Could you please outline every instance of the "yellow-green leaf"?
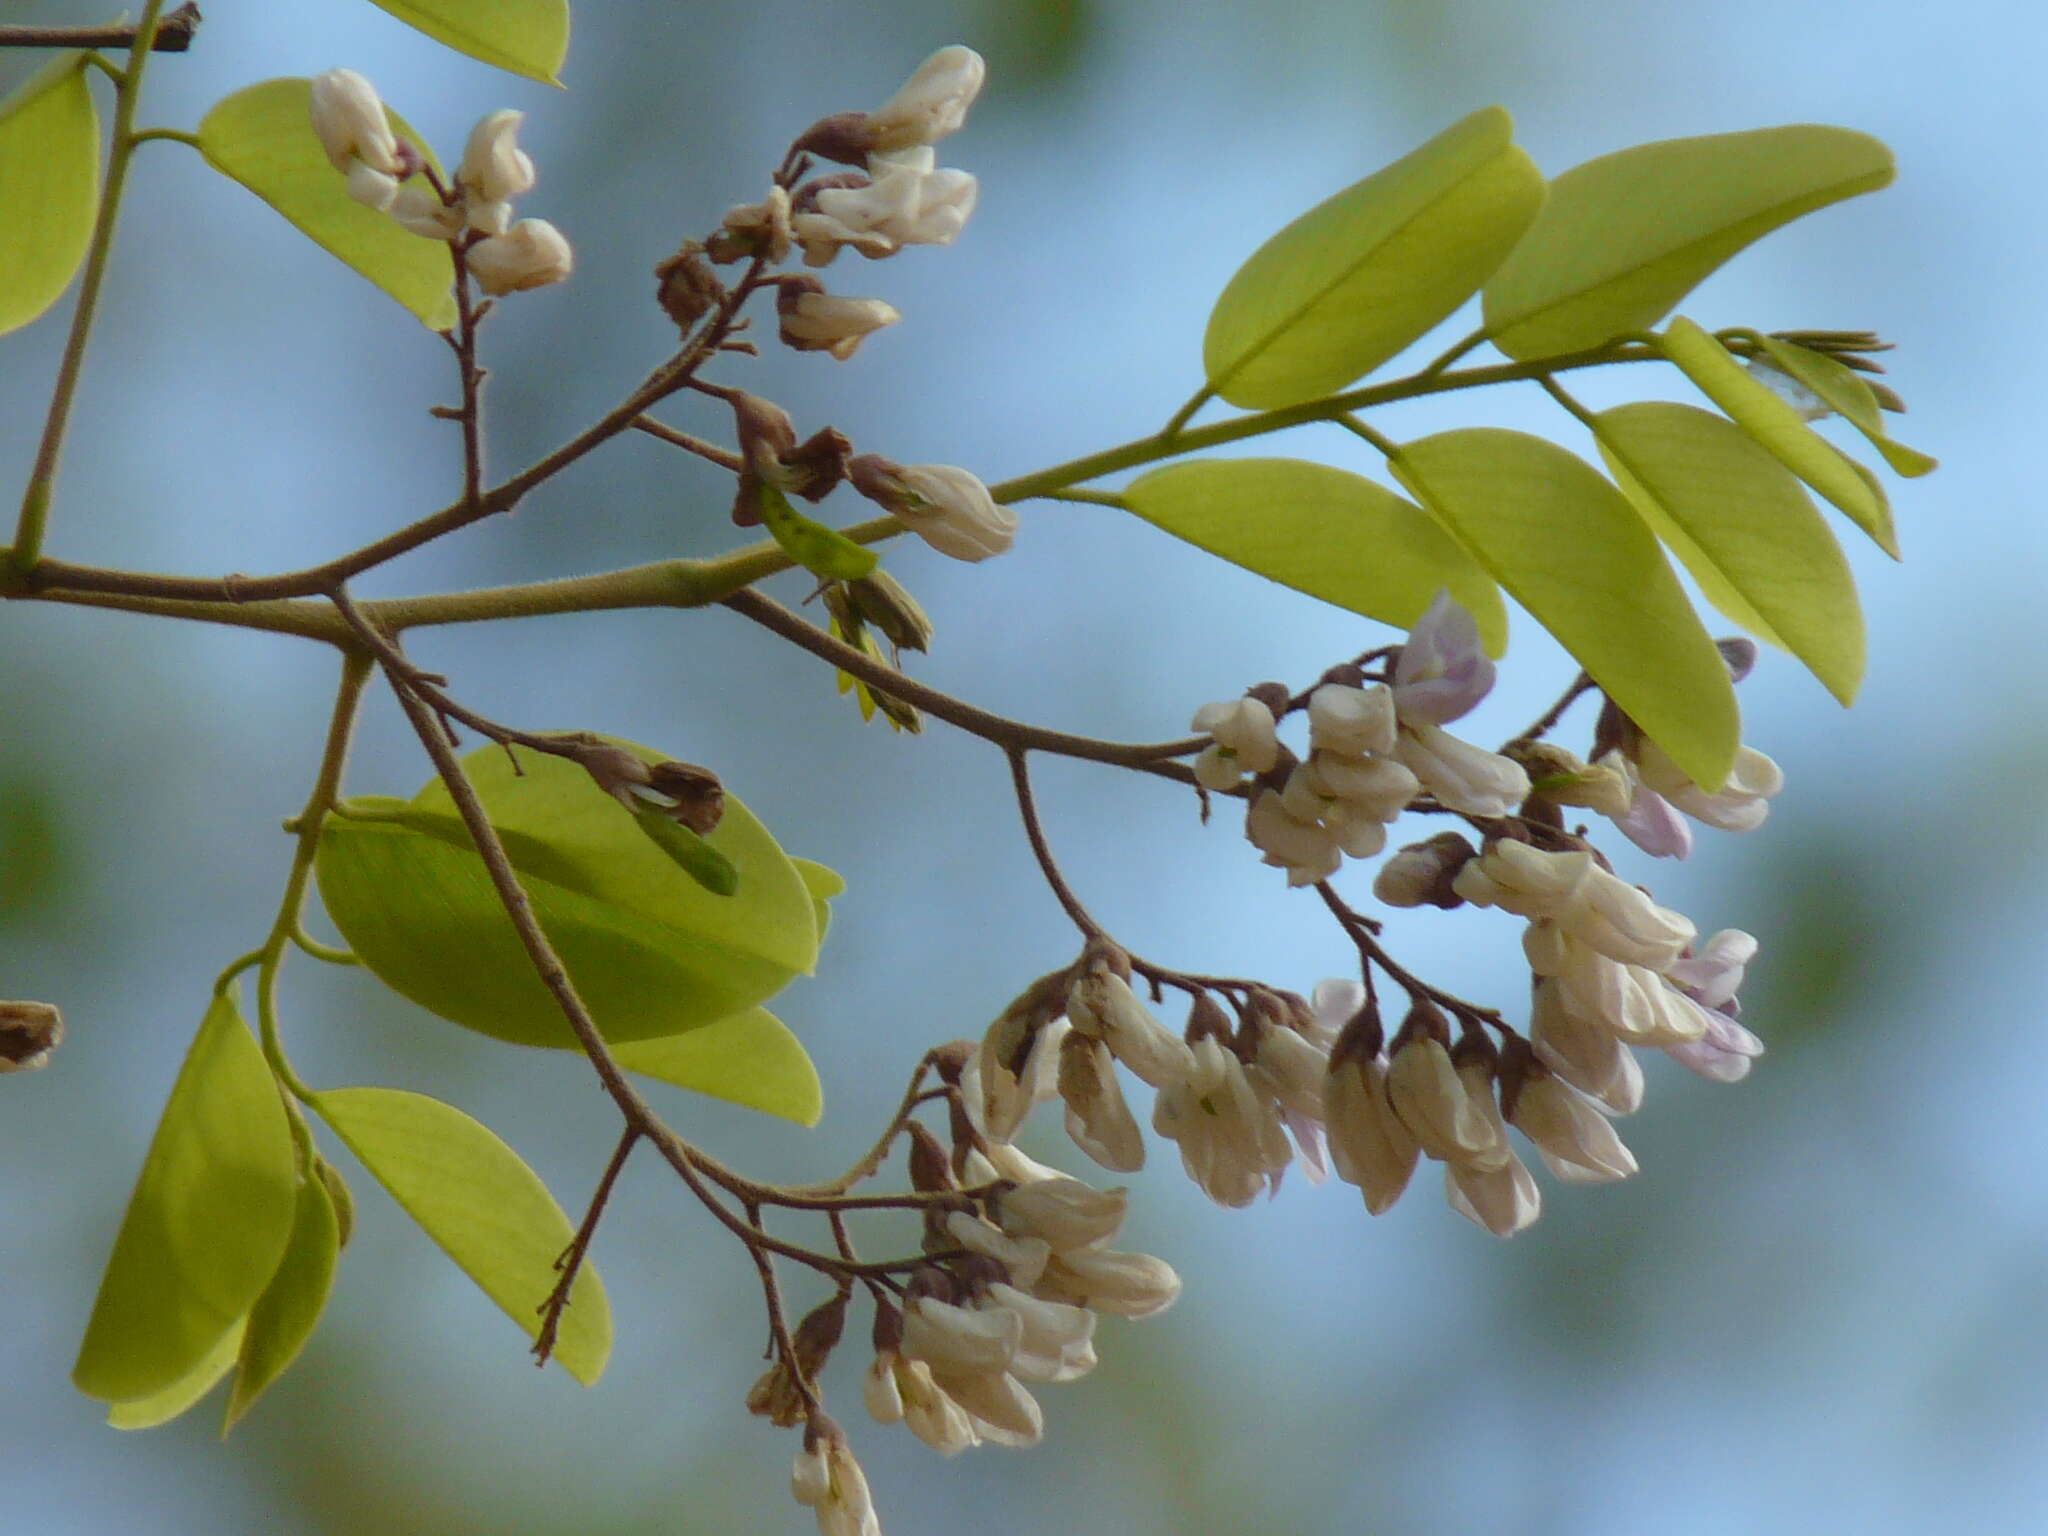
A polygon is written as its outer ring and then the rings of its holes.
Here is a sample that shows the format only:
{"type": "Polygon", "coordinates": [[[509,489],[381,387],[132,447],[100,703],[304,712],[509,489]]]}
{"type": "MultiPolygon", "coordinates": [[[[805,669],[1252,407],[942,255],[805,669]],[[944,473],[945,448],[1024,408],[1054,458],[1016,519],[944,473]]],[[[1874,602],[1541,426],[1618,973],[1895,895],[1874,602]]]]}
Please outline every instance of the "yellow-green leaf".
{"type": "Polygon", "coordinates": [[[1338,390],[1399,352],[1457,309],[1499,265],[1535,217],[1544,197],[1543,177],[1512,140],[1512,121],[1504,110],[1494,106],[1468,116],[1407,156],[1313,208],[1269,240],[1236,273],[1217,302],[1204,337],[1204,364],[1210,388],[1234,405],[1261,410],[1294,404],[1338,390]]]}
{"type": "Polygon", "coordinates": [[[800,1042],[778,1018],[759,1007],[684,1034],[616,1046],[613,1053],[621,1066],[668,1083],[811,1127],[823,1112],[821,1086],[815,1067],[800,1042]]]}
{"type": "Polygon", "coordinates": [[[124,1403],[158,1394],[198,1367],[249,1310],[270,1280],[286,1247],[293,1220],[295,1178],[292,1142],[278,1088],[230,994],[212,1002],[176,1080],[124,1217],[72,1375],[87,1396],[124,1403]]]}
{"type": "Polygon", "coordinates": [[[1662,351],[1700,390],[1792,472],[1846,514],[1895,560],[1899,555],[1890,509],[1874,478],[1809,428],[1792,405],[1750,374],[1717,339],[1684,316],[1673,317],[1660,339],[1662,351]]]}
{"type": "Polygon", "coordinates": [[[1506,614],[1494,582],[1435,520],[1403,497],[1353,473],[1297,459],[1193,459],[1145,474],[1121,494],[1133,513],[1194,545],[1277,582],[1396,627],[1410,628],[1444,587],[1475,617],[1487,652],[1498,656],[1506,646],[1506,614]]]}
{"type": "Polygon", "coordinates": [[[338,1213],[326,1179],[316,1176],[300,1183],[291,1238],[275,1275],[252,1311],[237,1356],[239,1368],[223,1424],[223,1433],[231,1430],[269,1386],[292,1364],[316,1327],[332,1286],[342,1239],[338,1213]]]}
{"type": "MultiPolygon", "coordinates": [[[[536,1174],[494,1133],[461,1111],[422,1094],[362,1086],[315,1094],[312,1106],[408,1215],[531,1338],[538,1335],[541,1306],[557,1282],[556,1261],[574,1236],[570,1222],[536,1174]]],[[[608,1360],[612,1334],[608,1302],[594,1267],[586,1261],[572,1288],[553,1354],[579,1383],[594,1383],[608,1360]]]]}
{"type": "Polygon", "coordinates": [[[1864,624],[1851,572],[1835,538],[1799,482],[1749,435],[1721,416],[1686,405],[1642,401],[1601,412],[1594,421],[1601,450],[1624,493],[1682,561],[1716,608],[1766,641],[1790,651],[1846,706],[1855,696],[1865,666],[1864,624]]]}
{"type": "Polygon", "coordinates": [[[1894,175],[1891,155],[1883,144],[1867,135],[1831,126],[1796,125],[1646,144],[1594,159],[1555,178],[1548,200],[1527,235],[1484,286],[1484,316],[1495,345],[1511,357],[1528,358],[1580,351],[1654,324],[1710,273],[1755,240],[1809,211],[1887,185],[1894,175]]]}
{"type": "Polygon", "coordinates": [[[1907,478],[1922,476],[1937,467],[1936,459],[1892,440],[1884,426],[1882,410],[1867,381],[1836,358],[1772,336],[1759,335],[1755,338],[1781,371],[1804,386],[1858,430],[1884,458],[1893,471],[1907,478]]]}
{"type": "MultiPolygon", "coordinates": [[[[634,817],[571,761],[541,753],[521,752],[518,770],[497,747],[470,754],[465,767],[546,930],[600,1028],[614,1043],[659,1037],[706,1025],[761,1003],[815,963],[819,943],[816,904],[802,874],[735,794],[726,795],[724,819],[706,840],[739,874],[733,895],[717,895],[703,887],[646,837],[634,817]]],[[[512,1042],[575,1049],[577,1044],[553,996],[539,980],[439,779],[409,801],[355,800],[324,826],[316,870],[329,915],[362,963],[394,990],[455,1023],[512,1042]]],[[[631,747],[651,764],[667,755],[631,747]]]]}
{"type": "MultiPolygon", "coordinates": [[[[199,127],[200,148],[210,164],[272,206],[311,239],[391,296],[433,330],[447,330],[456,323],[452,265],[447,244],[408,233],[389,217],[349,198],[344,177],[333,169],[310,123],[310,81],[285,77],[253,85],[224,98],[206,114],[199,127]]],[[[425,139],[387,109],[393,132],[412,143],[439,170],[425,139]]]]}
{"type": "Polygon", "coordinates": [[[61,54],[0,103],[0,335],[32,322],[59,298],[85,258],[97,214],[99,193],[99,135],[97,115],[85,75],[84,54],[61,54]]]}
{"type": "Polygon", "coordinates": [[[150,1396],[112,1404],[106,1420],[110,1427],[125,1430],[138,1430],[158,1427],[184,1414],[208,1395],[234,1365],[245,1334],[247,1318],[236,1321],[190,1372],[150,1396]]]}
{"type": "Polygon", "coordinates": [[[559,86],[558,72],[566,56],[570,30],[570,11],[566,0],[371,0],[376,5],[450,48],[516,74],[559,86]]]}
{"type": "Polygon", "coordinates": [[[1726,665],[1666,563],[1655,538],[1619,491],[1587,463],[1547,440],[1503,429],[1481,428],[1445,432],[1404,445],[1392,461],[1395,473],[1520,603],[1576,658],[1594,680],[1657,741],[1693,780],[1712,791],[1724,782],[1739,743],[1736,705],[1726,665]]]}
{"type": "Polygon", "coordinates": [[[831,915],[830,902],[846,891],[846,883],[843,877],[825,865],[799,857],[792,857],[791,861],[812,899],[819,942],[823,942],[829,927],[831,915]]]}

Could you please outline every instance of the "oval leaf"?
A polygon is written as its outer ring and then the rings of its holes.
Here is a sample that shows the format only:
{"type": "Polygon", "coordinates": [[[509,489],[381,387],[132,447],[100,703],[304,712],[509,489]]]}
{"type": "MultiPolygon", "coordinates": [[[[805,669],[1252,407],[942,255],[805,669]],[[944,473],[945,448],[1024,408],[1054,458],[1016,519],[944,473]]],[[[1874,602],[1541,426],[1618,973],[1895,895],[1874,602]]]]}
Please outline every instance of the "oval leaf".
{"type": "Polygon", "coordinates": [[[145,1398],[112,1404],[106,1419],[110,1427],[125,1430],[154,1429],[177,1418],[202,1401],[234,1365],[245,1334],[247,1319],[238,1319],[190,1372],[160,1391],[145,1398]]]}
{"type": "Polygon", "coordinates": [[[1476,617],[1487,652],[1499,656],[1506,644],[1506,616],[1498,590],[1491,579],[1435,520],[1407,500],[1361,476],[1307,461],[1256,458],[1197,460],[1171,465],[1145,475],[1121,493],[1129,510],[1177,537],[1274,581],[1398,628],[1412,627],[1443,587],[1476,617]]]}
{"type": "Polygon", "coordinates": [[[1657,541],[1618,490],[1596,471],[1563,448],[1533,435],[1482,427],[1442,433],[1404,445],[1392,461],[1397,476],[1451,529],[1489,572],[1574,656],[1597,683],[1658,742],[1693,780],[1711,791],[1724,781],[1739,744],[1737,710],[1727,668],[1660,552],[1657,541]]]}
{"type": "Polygon", "coordinates": [[[1794,126],[1649,143],[1589,161],[1559,176],[1528,234],[1485,285],[1484,319],[1495,345],[1512,358],[1532,358],[1580,351],[1654,324],[1711,272],[1755,240],[1809,211],[1889,184],[1893,161],[1885,145],[1862,133],[1828,126],[1794,126]]]}
{"type": "Polygon", "coordinates": [[[1675,316],[1659,340],[1663,352],[1700,390],[1792,472],[1844,512],[1895,560],[1900,557],[1889,506],[1872,476],[1809,428],[1792,405],[1747,372],[1721,342],[1689,319],[1675,316]]]}
{"type": "Polygon", "coordinates": [[[0,307],[0,335],[32,322],[54,303],[74,277],[89,248],[99,201],[99,132],[96,111],[86,79],[83,53],[59,55],[0,104],[0,307]]]}
{"type": "MultiPolygon", "coordinates": [[[[727,897],[706,890],[646,837],[631,815],[570,761],[544,754],[520,753],[519,774],[501,750],[489,747],[465,760],[469,774],[547,931],[606,1038],[621,1042],[667,1036],[715,1022],[762,1002],[815,963],[819,939],[815,903],[802,875],[737,797],[727,794],[724,819],[706,840],[739,874],[737,890],[727,897]]],[[[443,786],[435,779],[410,802],[350,802],[383,820],[330,819],[323,830],[316,872],[329,915],[365,966],[396,991],[453,1022],[508,1041],[575,1049],[574,1035],[531,965],[443,786]]],[[[650,763],[665,755],[634,747],[650,763]]]]}
{"type": "Polygon", "coordinates": [[[278,1088],[231,995],[215,997],[178,1075],[123,1220],[73,1372],[74,1383],[88,1396],[124,1403],[158,1394],[196,1369],[250,1309],[278,1267],[291,1230],[295,1200],[294,1152],[278,1088]]]}
{"type": "Polygon", "coordinates": [[[568,0],[371,0],[382,9],[452,49],[516,74],[559,86],[558,72],[566,56],[570,29],[568,0]]]}
{"type": "Polygon", "coordinates": [[[1855,696],[1864,668],[1864,625],[1851,572],[1837,542],[1798,481],[1744,431],[1718,415],[1685,405],[1644,401],[1600,412],[1594,423],[1602,453],[1624,492],[1690,571],[1710,601],[1736,622],[1799,657],[1838,700],[1847,705],[1855,696]]]}
{"type": "MultiPolygon", "coordinates": [[[[314,1094],[311,1105],[415,1223],[531,1338],[538,1335],[541,1306],[557,1282],[555,1263],[574,1237],[570,1222],[539,1178],[496,1134],[459,1110],[422,1094],[363,1086],[314,1094]]],[[[594,1267],[586,1262],[573,1285],[553,1354],[577,1381],[589,1385],[602,1373],[610,1351],[612,1331],[608,1302],[594,1267]]]]}
{"type": "Polygon", "coordinates": [[[238,1371],[223,1423],[223,1434],[232,1429],[268,1387],[292,1364],[316,1327],[330,1292],[342,1241],[340,1218],[325,1178],[316,1176],[300,1183],[291,1238],[276,1273],[253,1309],[238,1352],[238,1371]]]}
{"type": "Polygon", "coordinates": [[[1775,337],[1758,334],[1755,338],[1779,369],[1815,394],[1825,405],[1848,421],[1874,446],[1894,472],[1909,479],[1923,475],[1938,467],[1936,459],[1893,441],[1886,431],[1877,397],[1863,378],[1836,358],[1775,337]]]}
{"type": "MultiPolygon", "coordinates": [[[[344,181],[327,159],[310,121],[310,81],[298,77],[262,82],[224,98],[207,113],[199,127],[200,149],[210,164],[272,206],[311,239],[390,295],[431,329],[448,330],[456,324],[452,263],[446,243],[410,234],[388,217],[350,199],[344,181]]],[[[438,167],[425,140],[387,108],[392,128],[438,167]]]]}
{"type": "Polygon", "coordinates": [[[822,1112],[822,1092],[815,1066],[799,1041],[780,1020],[763,1008],[755,1008],[685,1034],[617,1046],[613,1054],[620,1065],[658,1080],[808,1126],[815,1125],[822,1112]]]}
{"type": "Polygon", "coordinates": [[[1230,280],[1211,315],[1204,341],[1204,364],[1210,388],[1232,404],[1255,410],[1288,406],[1342,389],[1426,333],[1471,296],[1515,246],[1544,200],[1544,179],[1512,139],[1512,119],[1493,106],[1468,116],[1412,153],[1310,210],[1263,245],[1230,280]]]}

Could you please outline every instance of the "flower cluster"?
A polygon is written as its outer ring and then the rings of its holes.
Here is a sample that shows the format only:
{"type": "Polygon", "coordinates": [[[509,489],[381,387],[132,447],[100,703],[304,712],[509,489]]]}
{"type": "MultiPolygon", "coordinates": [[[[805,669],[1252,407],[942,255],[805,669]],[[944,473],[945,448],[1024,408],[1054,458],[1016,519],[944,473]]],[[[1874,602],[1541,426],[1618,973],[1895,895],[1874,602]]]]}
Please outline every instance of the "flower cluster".
{"type": "Polygon", "coordinates": [[[964,227],[979,195],[976,177],[964,171],[936,168],[935,143],[960,128],[985,79],[985,63],[975,51],[956,44],[933,53],[886,103],[871,115],[847,114],[819,125],[798,144],[836,160],[862,164],[865,170],[820,178],[806,185],[795,198],[789,227],[809,266],[824,267],[849,248],[872,260],[891,256],[909,245],[948,245],[964,227]]]}
{"type": "Polygon", "coordinates": [[[546,220],[512,218],[514,200],[532,189],[537,178],[533,162],[515,143],[523,114],[508,109],[487,114],[472,130],[452,186],[444,186],[416,147],[396,135],[374,86],[355,71],[335,68],[311,81],[311,123],[332,166],[345,175],[348,195],[423,238],[456,243],[468,271],[487,294],[499,295],[560,283],[572,273],[573,255],[565,238],[546,220]]]}
{"type": "Polygon", "coordinates": [[[1213,739],[1193,765],[1199,783],[1220,793],[1240,793],[1244,773],[1255,776],[1244,830],[1267,864],[1286,870],[1290,886],[1316,884],[1337,872],[1345,856],[1369,858],[1385,849],[1386,827],[1426,791],[1441,809],[1482,817],[1500,817],[1530,794],[1531,782],[1521,764],[1452,736],[1441,727],[1472,709],[1490,690],[1495,676],[1471,615],[1442,591],[1398,650],[1387,680],[1370,682],[1361,666],[1336,668],[1300,702],[1277,685],[1263,685],[1240,699],[1202,706],[1191,725],[1213,739]],[[1306,708],[1310,731],[1310,755],[1298,760],[1277,741],[1277,721],[1297,707],[1306,708]]]}

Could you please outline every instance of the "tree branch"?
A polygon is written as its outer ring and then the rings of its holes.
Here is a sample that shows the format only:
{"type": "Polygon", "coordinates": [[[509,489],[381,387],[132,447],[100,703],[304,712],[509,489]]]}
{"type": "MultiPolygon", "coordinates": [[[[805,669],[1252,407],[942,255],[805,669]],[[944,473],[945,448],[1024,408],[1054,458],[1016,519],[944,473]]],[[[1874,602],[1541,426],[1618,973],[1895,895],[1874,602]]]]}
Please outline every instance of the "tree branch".
{"type": "MultiPolygon", "coordinates": [[[[42,27],[30,25],[0,25],[0,48],[99,49],[132,49],[147,30],[146,24],[132,27],[42,27]]],[[[202,18],[198,5],[189,1],[161,20],[149,42],[150,52],[182,53],[188,50],[202,18]]]]}

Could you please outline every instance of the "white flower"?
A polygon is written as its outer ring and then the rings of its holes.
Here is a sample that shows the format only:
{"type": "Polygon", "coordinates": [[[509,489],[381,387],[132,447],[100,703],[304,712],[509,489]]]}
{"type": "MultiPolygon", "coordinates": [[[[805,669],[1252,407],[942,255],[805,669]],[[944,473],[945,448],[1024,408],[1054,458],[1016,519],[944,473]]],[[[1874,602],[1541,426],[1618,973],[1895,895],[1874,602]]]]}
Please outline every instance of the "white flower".
{"type": "Polygon", "coordinates": [[[875,455],[861,455],[849,462],[848,473],[860,493],[884,507],[933,548],[953,558],[973,563],[1005,552],[1012,546],[1019,521],[1014,513],[994,501],[986,486],[966,469],[948,465],[899,465],[875,455]]]}
{"type": "Polygon", "coordinates": [[[1108,1046],[1075,1030],[1062,1039],[1059,1057],[1058,1086],[1066,1107],[1065,1127],[1077,1146],[1102,1166],[1116,1172],[1134,1172],[1144,1165],[1145,1149],[1142,1133],[1124,1097],[1108,1046]]]}
{"type": "Polygon", "coordinates": [[[823,350],[842,362],[852,356],[865,337],[902,319],[900,313],[885,301],[873,298],[856,298],[822,292],[800,292],[778,307],[781,340],[797,350],[823,350]]]}
{"type": "Polygon", "coordinates": [[[918,1438],[947,1457],[980,1443],[971,1418],[935,1381],[928,1365],[921,1361],[907,1360],[894,1351],[879,1353],[863,1379],[863,1398],[871,1416],[881,1423],[905,1423],[918,1438]]]}
{"type": "Polygon", "coordinates": [[[1472,816],[1503,816],[1529,795],[1530,785],[1526,772],[1516,762],[1457,738],[1436,725],[1424,722],[1411,723],[1404,718],[1394,753],[1445,808],[1472,816]]]}
{"type": "Polygon", "coordinates": [[[449,240],[460,234],[464,227],[464,208],[459,204],[446,204],[430,186],[422,184],[399,187],[387,211],[394,221],[411,233],[433,240],[449,240]]]}
{"type": "Polygon", "coordinates": [[[1275,719],[1271,709],[1260,699],[1244,696],[1239,698],[1206,704],[1197,709],[1191,720],[1191,729],[1210,734],[1218,749],[1234,758],[1241,769],[1253,773],[1265,773],[1278,762],[1279,750],[1275,719]]]}
{"type": "Polygon", "coordinates": [[[1345,801],[1369,818],[1383,823],[1393,821],[1419,793],[1422,786],[1413,772],[1391,756],[1353,757],[1320,750],[1313,753],[1306,766],[1308,784],[1325,796],[1345,801]]]}
{"type": "Polygon", "coordinates": [[[516,136],[525,114],[510,109],[489,113],[474,126],[455,177],[463,194],[471,227],[492,234],[502,233],[509,223],[510,201],[533,189],[537,177],[532,159],[516,146],[516,136]]]}
{"type": "Polygon", "coordinates": [[[1192,764],[1192,771],[1197,782],[1211,792],[1226,793],[1235,791],[1243,779],[1243,768],[1235,754],[1214,743],[1198,752],[1192,764]]]}
{"type": "Polygon", "coordinates": [[[1369,1214],[1380,1215],[1398,1200],[1411,1178],[1421,1150],[1414,1135],[1394,1111],[1386,1096],[1387,1066],[1384,1053],[1370,1058],[1360,1057],[1335,1063],[1325,1083],[1324,1115],[1333,1167],[1339,1178],[1360,1188],[1369,1214]]]}
{"type": "Polygon", "coordinates": [[[552,224],[540,219],[521,219],[502,234],[489,237],[470,247],[466,254],[467,267],[485,293],[497,295],[534,289],[564,281],[573,271],[573,254],[568,242],[552,224]]]}
{"type": "Polygon", "coordinates": [[[1278,1177],[1293,1161],[1293,1151],[1276,1110],[1254,1090],[1238,1057],[1212,1036],[1206,1036],[1193,1046],[1195,1066],[1191,1076],[1162,1087],[1155,1102],[1153,1129],[1178,1143],[1185,1171],[1218,1204],[1239,1208],[1250,1204],[1262,1190],[1277,1186],[1278,1177]]]}
{"type": "Polygon", "coordinates": [[[1452,1160],[1446,1163],[1446,1197],[1452,1208],[1501,1238],[1511,1237],[1534,1221],[1540,1212],[1540,1194],[1526,1166],[1507,1147],[1506,1126],[1494,1098],[1491,1067],[1483,1060],[1472,1060],[1457,1070],[1469,1101],[1490,1127],[1500,1154],[1452,1160]]]}
{"type": "Polygon", "coordinates": [[[929,1296],[916,1296],[904,1308],[901,1352],[906,1358],[925,1361],[941,1379],[956,1373],[986,1373],[1006,1370],[1023,1335],[1023,1318],[1002,1308],[964,1307],[929,1296]]]}
{"type": "Polygon", "coordinates": [[[1326,683],[1313,691],[1308,706],[1312,748],[1352,758],[1391,752],[1396,740],[1396,718],[1393,695],[1387,687],[1378,684],[1369,689],[1326,683]]]}
{"type": "Polygon", "coordinates": [[[1094,1312],[1065,1303],[1041,1299],[1016,1286],[995,1282],[988,1287],[988,1302],[1016,1314],[1023,1324],[1018,1344],[1009,1364],[1011,1373],[1024,1382],[1053,1383],[1075,1379],[1091,1370],[1098,1361],[1092,1343],[1096,1319],[1094,1312]]]}
{"type": "Polygon", "coordinates": [[[1777,764],[1763,753],[1747,747],[1740,748],[1734,765],[1722,789],[1710,795],[1699,787],[1655,743],[1645,738],[1638,748],[1636,763],[1642,784],[1691,817],[1723,830],[1748,831],[1763,823],[1769,812],[1768,800],[1781,792],[1785,779],[1777,764]]]}
{"type": "Polygon", "coordinates": [[[1247,813],[1244,835],[1262,851],[1264,864],[1287,870],[1289,886],[1311,885],[1332,875],[1341,867],[1343,855],[1334,835],[1315,820],[1299,817],[1287,810],[1280,793],[1269,789],[1260,792],[1247,813]]]}
{"type": "Polygon", "coordinates": [[[813,1507],[821,1536],[881,1536],[881,1528],[863,1472],[843,1438],[833,1435],[797,1453],[792,1473],[792,1494],[800,1504],[813,1507]]]}
{"type": "Polygon", "coordinates": [[[962,1092],[971,1110],[977,1113],[982,1131],[996,1142],[1009,1142],[1034,1107],[1057,1094],[1058,1051],[1068,1025],[1057,1019],[1046,1020],[1038,1013],[1012,1005],[985,1033],[980,1052],[969,1068],[973,1082],[963,1073],[962,1092]],[[1020,1069],[1012,1073],[1008,1064],[1028,1033],[1031,1040],[1020,1069]]]}
{"type": "Polygon", "coordinates": [[[1050,1256],[1050,1245],[1042,1239],[1031,1237],[1016,1237],[966,1211],[951,1211],[945,1218],[945,1230],[964,1250],[999,1262],[1017,1285],[1028,1287],[1036,1284],[1050,1256]]]}
{"type": "Polygon", "coordinates": [[[1163,1310],[1176,1299],[1181,1289],[1179,1278],[1168,1264],[1152,1255],[1089,1247],[1056,1252],[1036,1290],[1041,1296],[1096,1310],[1141,1319],[1163,1310]]]}
{"type": "Polygon", "coordinates": [[[1465,865],[1453,880],[1454,892],[1477,905],[1496,906],[1529,919],[1554,919],[1558,931],[1617,961],[1660,971],[1679,957],[1697,931],[1684,916],[1659,906],[1641,890],[1601,867],[1585,849],[1546,851],[1512,839],[1498,839],[1476,860],[1465,865]]]}
{"type": "Polygon", "coordinates": [[[310,107],[312,125],[333,168],[346,174],[358,163],[394,181],[403,168],[397,141],[375,88],[359,73],[346,69],[333,69],[312,77],[310,107]]]}
{"type": "Polygon", "coordinates": [[[1543,798],[1555,804],[1585,807],[1617,821],[1628,815],[1636,784],[1615,753],[1609,753],[1596,764],[1586,764],[1569,751],[1542,743],[1543,767],[1535,786],[1543,798]]]}
{"type": "Polygon", "coordinates": [[[868,140],[873,149],[884,152],[931,144],[959,129],[984,82],[986,70],[982,57],[971,49],[955,44],[932,53],[888,101],[867,118],[868,140]]]}
{"type": "Polygon", "coordinates": [[[1508,1153],[1503,1139],[1483,1108],[1474,1101],[1443,1044],[1426,1034],[1416,1034],[1393,1050],[1386,1074],[1387,1101],[1424,1153],[1434,1159],[1492,1168],[1503,1166],[1508,1153]]]}
{"type": "Polygon", "coordinates": [[[1121,1228],[1127,1207],[1127,1192],[1120,1187],[1101,1192],[1079,1180],[1058,1174],[1024,1183],[1003,1192],[995,1201],[995,1218],[1009,1235],[1042,1239],[1055,1254],[1109,1242],[1121,1228]]]}
{"type": "Polygon", "coordinates": [[[1139,999],[1124,979],[1104,966],[1092,965],[1076,978],[1067,995],[1067,1013],[1076,1030],[1101,1040],[1118,1060],[1148,1085],[1158,1088],[1188,1075],[1193,1069],[1193,1058],[1185,1041],[1164,1026],[1139,999]]]}
{"type": "Polygon", "coordinates": [[[1641,1069],[1632,1052],[1602,1020],[1576,1010],[1569,1003],[1558,978],[1539,976],[1532,991],[1530,1040],[1539,1059],[1565,1081],[1599,1101],[1612,1114],[1631,1114],[1641,1106],[1644,1084],[1641,1069]]]}
{"type": "Polygon", "coordinates": [[[1480,645],[1475,619],[1442,588],[1411,631],[1397,658],[1392,690],[1396,710],[1403,726],[1440,726],[1461,717],[1482,700],[1492,687],[1496,670],[1480,645]]]}
{"type": "Polygon", "coordinates": [[[965,227],[978,201],[978,180],[968,172],[912,163],[889,163],[878,157],[870,161],[872,176],[865,187],[821,187],[811,200],[812,206],[790,220],[790,232],[802,248],[807,266],[828,266],[845,247],[873,260],[887,257],[910,245],[949,245],[965,227]]]}
{"type": "Polygon", "coordinates": [[[1553,1174],[1567,1182],[1605,1182],[1626,1178],[1638,1171],[1638,1162],[1594,1103],[1558,1078],[1539,1068],[1522,1077],[1508,1120],[1532,1142],[1553,1174]]]}
{"type": "Polygon", "coordinates": [[[1682,958],[1666,969],[1666,979],[1697,1005],[1704,1017],[1705,1030],[1698,1040],[1668,1047],[1666,1052],[1693,1072],[1719,1082],[1737,1082],[1747,1075],[1754,1058],[1764,1053],[1762,1041],[1735,1019],[1740,1007],[1735,995],[1743,979],[1746,967],[1757,951],[1757,940],[1740,930],[1720,930],[1693,954],[1682,958]]]}

